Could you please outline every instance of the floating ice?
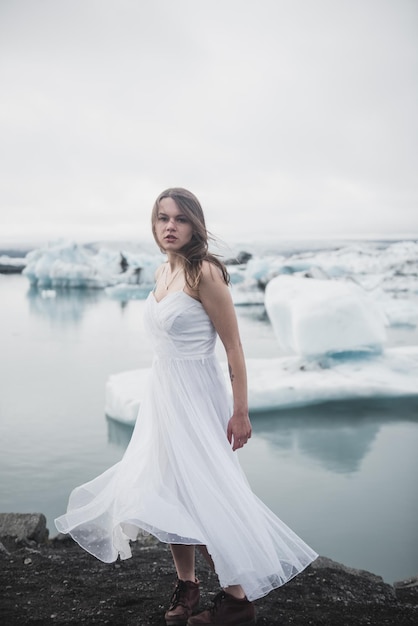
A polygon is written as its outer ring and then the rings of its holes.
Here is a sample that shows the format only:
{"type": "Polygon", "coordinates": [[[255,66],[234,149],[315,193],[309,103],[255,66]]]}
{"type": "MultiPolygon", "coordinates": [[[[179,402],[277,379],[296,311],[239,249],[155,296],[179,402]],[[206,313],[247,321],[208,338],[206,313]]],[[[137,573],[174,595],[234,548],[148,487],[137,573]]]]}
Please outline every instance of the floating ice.
{"type": "Polygon", "coordinates": [[[287,265],[296,269],[300,269],[300,263],[319,266],[331,277],[342,276],[362,277],[368,275],[380,276],[383,281],[384,276],[389,276],[395,273],[399,275],[413,273],[417,276],[418,268],[418,241],[401,241],[389,244],[370,242],[359,242],[333,250],[324,250],[316,252],[307,252],[294,255],[285,261],[287,265]]]}
{"type": "Polygon", "coordinates": [[[150,372],[150,368],[141,368],[143,369],[132,370],[111,375],[108,379],[106,384],[105,405],[105,411],[106,415],[120,421],[133,424],[135,422],[139,407],[149,380],[150,372]]]}
{"type": "Polygon", "coordinates": [[[251,280],[256,281],[264,281],[278,272],[285,262],[285,257],[278,255],[270,256],[264,257],[254,257],[247,263],[246,276],[247,281],[251,280]]]}
{"type": "Polygon", "coordinates": [[[410,326],[415,327],[418,323],[418,296],[410,295],[407,297],[392,297],[386,292],[380,288],[374,292],[373,296],[375,300],[379,305],[386,316],[390,326],[410,326]]]}
{"type": "MultiPolygon", "coordinates": [[[[343,280],[349,279],[359,284],[372,295],[382,290],[391,297],[418,295],[418,241],[402,241],[393,243],[364,241],[332,248],[324,242],[324,250],[318,247],[314,250],[297,253],[258,255],[239,265],[229,265],[234,301],[238,305],[263,303],[263,289],[274,277],[284,274],[343,280]]],[[[144,252],[119,251],[104,244],[97,249],[67,241],[58,241],[29,253],[24,260],[26,267],[23,272],[32,284],[46,289],[64,287],[83,287],[106,288],[124,283],[128,285],[153,285],[155,268],[164,260],[163,255],[144,252]],[[127,263],[127,270],[123,271],[122,253],[127,263]]],[[[106,291],[111,298],[140,298],[140,289],[122,288],[106,291]]]]}
{"type": "Polygon", "coordinates": [[[0,255],[0,273],[18,273],[22,271],[26,264],[26,259],[22,257],[12,257],[8,255],[0,255]]]}
{"type": "Polygon", "coordinates": [[[69,287],[103,288],[121,283],[139,285],[152,285],[156,268],[161,262],[162,256],[121,251],[101,247],[97,252],[90,250],[86,247],[70,241],[58,241],[28,253],[26,257],[26,266],[22,273],[29,279],[31,284],[46,289],[69,287]]]}
{"type": "Polygon", "coordinates": [[[267,284],[265,295],[265,306],[277,339],[282,348],[304,355],[314,355],[367,349],[380,350],[386,339],[385,325],[387,321],[381,310],[362,288],[353,283],[333,280],[322,280],[285,275],[276,277],[267,284]]]}
{"type": "Polygon", "coordinates": [[[246,280],[252,279],[265,286],[275,276],[282,274],[294,274],[311,273],[316,269],[322,271],[328,278],[350,278],[368,290],[372,290],[379,287],[389,292],[405,292],[418,293],[418,241],[402,241],[390,243],[362,241],[332,249],[309,251],[292,254],[286,257],[275,255],[270,255],[263,257],[255,257],[247,264],[246,280]]]}
{"type": "Polygon", "coordinates": [[[400,297],[404,299],[418,295],[418,241],[403,241],[391,243],[364,241],[329,249],[319,249],[291,254],[287,256],[279,255],[254,256],[245,266],[241,265],[233,271],[232,277],[234,302],[239,305],[261,302],[263,290],[271,280],[280,275],[290,275],[324,279],[331,279],[345,281],[349,280],[359,285],[377,301],[384,314],[387,314],[387,323],[391,325],[402,324],[406,318],[408,324],[415,324],[416,317],[412,311],[406,312],[406,305],[401,312],[400,306],[393,301],[400,297]],[[386,293],[386,298],[381,297],[386,293]]]}
{"type": "Polygon", "coordinates": [[[231,290],[232,298],[235,306],[260,305],[264,305],[264,292],[256,288],[257,287],[251,288],[239,285],[237,286],[234,285],[231,290]]]}
{"type": "MultiPolygon", "coordinates": [[[[379,355],[353,353],[351,358],[326,357],[316,360],[298,356],[269,359],[247,359],[250,411],[255,412],[322,403],[326,401],[359,398],[390,397],[418,395],[418,346],[412,347],[392,348],[379,355]]],[[[118,421],[129,424],[135,423],[139,407],[149,381],[150,367],[111,375],[107,380],[105,411],[106,415],[118,421]]],[[[221,363],[226,383],[230,384],[226,363],[221,363]]]]}

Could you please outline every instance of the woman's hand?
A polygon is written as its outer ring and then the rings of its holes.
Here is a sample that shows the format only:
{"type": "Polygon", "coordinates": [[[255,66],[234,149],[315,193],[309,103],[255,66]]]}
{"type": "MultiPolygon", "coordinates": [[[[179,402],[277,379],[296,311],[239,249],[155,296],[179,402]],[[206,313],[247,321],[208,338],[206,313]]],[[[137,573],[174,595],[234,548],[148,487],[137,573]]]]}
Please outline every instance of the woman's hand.
{"type": "Polygon", "coordinates": [[[230,444],[232,444],[233,451],[243,447],[251,437],[252,429],[248,414],[238,415],[234,413],[229,421],[227,429],[227,437],[230,444]]]}

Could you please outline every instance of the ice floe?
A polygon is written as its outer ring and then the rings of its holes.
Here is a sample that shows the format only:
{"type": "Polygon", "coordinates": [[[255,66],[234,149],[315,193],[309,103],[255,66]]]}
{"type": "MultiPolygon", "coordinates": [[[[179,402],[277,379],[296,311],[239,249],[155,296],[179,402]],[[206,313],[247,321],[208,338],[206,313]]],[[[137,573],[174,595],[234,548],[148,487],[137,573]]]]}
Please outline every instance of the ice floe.
{"type": "Polygon", "coordinates": [[[365,241],[342,246],[335,249],[317,250],[290,254],[286,256],[279,254],[254,257],[244,266],[234,267],[232,271],[233,281],[232,293],[235,304],[242,306],[246,304],[264,304],[264,289],[277,276],[289,276],[354,283],[363,289],[378,306],[386,318],[386,325],[415,325],[418,321],[418,241],[380,242],[365,241]]]}
{"type": "MultiPolygon", "coordinates": [[[[378,355],[365,352],[342,356],[324,356],[317,360],[297,356],[268,359],[247,359],[250,411],[256,412],[321,403],[327,401],[363,398],[407,396],[418,394],[418,346],[392,348],[378,355]]],[[[113,374],[109,377],[106,385],[105,404],[105,412],[108,417],[127,424],[134,424],[150,375],[150,367],[113,374]]],[[[228,386],[229,381],[226,363],[222,362],[221,366],[228,386]]]]}
{"type": "Polygon", "coordinates": [[[303,355],[315,355],[365,349],[380,350],[386,339],[386,325],[387,319],[382,310],[369,296],[364,290],[354,283],[334,280],[321,280],[296,276],[281,275],[272,279],[267,285],[265,295],[265,306],[278,342],[282,348],[303,355]]]}
{"type": "MultiPolygon", "coordinates": [[[[406,297],[412,294],[418,295],[418,241],[381,242],[363,241],[332,247],[324,245],[324,249],[317,248],[310,251],[281,253],[280,242],[277,242],[277,253],[262,254],[242,253],[238,255],[244,262],[228,266],[231,277],[233,297],[237,304],[263,303],[263,291],[270,280],[279,275],[300,275],[323,279],[350,280],[357,283],[372,294],[380,290],[394,297],[406,297]]],[[[24,261],[26,266],[23,272],[32,284],[45,288],[75,287],[104,288],[121,284],[132,285],[153,285],[155,268],[165,257],[159,253],[152,254],[147,250],[116,250],[103,244],[98,249],[65,240],[58,240],[28,253],[24,261]]],[[[124,297],[138,298],[138,289],[125,288],[124,297]]],[[[120,297],[123,289],[107,291],[110,297],[120,297]]]]}
{"type": "Polygon", "coordinates": [[[130,285],[153,284],[155,271],[162,259],[162,254],[133,253],[126,251],[120,251],[104,247],[96,251],[71,241],[65,240],[51,243],[41,248],[29,252],[26,257],[26,266],[23,272],[32,285],[45,289],[58,288],[95,288],[102,289],[122,283],[130,285]]]}

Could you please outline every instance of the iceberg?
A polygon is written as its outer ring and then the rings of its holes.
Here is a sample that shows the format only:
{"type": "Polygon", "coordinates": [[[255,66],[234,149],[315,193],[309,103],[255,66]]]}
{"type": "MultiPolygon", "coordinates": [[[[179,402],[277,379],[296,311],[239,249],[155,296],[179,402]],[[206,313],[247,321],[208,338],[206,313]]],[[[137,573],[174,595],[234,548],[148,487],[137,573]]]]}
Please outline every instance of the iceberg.
{"type": "Polygon", "coordinates": [[[387,319],[388,325],[393,327],[398,326],[406,326],[415,327],[418,323],[418,297],[411,295],[408,297],[402,297],[399,295],[392,297],[382,289],[378,288],[373,295],[375,301],[381,308],[387,319]]]}
{"type": "Polygon", "coordinates": [[[253,257],[247,265],[245,278],[256,280],[261,284],[265,285],[275,276],[279,274],[291,274],[308,272],[317,267],[330,278],[348,277],[368,288],[374,289],[377,285],[389,291],[403,291],[407,289],[418,294],[418,241],[405,240],[391,243],[366,241],[343,246],[332,249],[322,249],[293,253],[287,256],[271,255],[253,257]]]}
{"type": "MultiPolygon", "coordinates": [[[[350,281],[358,284],[381,304],[381,292],[391,299],[418,296],[418,241],[378,242],[365,241],[331,247],[324,242],[322,246],[296,253],[293,247],[283,255],[284,243],[277,242],[278,252],[253,254],[247,253],[238,255],[239,263],[227,266],[230,274],[234,302],[239,306],[254,304],[262,305],[264,301],[264,291],[269,282],[278,276],[283,275],[350,281]]],[[[139,244],[124,242],[119,249],[114,249],[114,244],[102,242],[83,245],[63,239],[29,252],[23,261],[25,266],[23,273],[33,285],[45,289],[80,287],[104,289],[109,297],[123,300],[137,298],[147,292],[136,286],[153,286],[156,267],[164,261],[164,255],[157,253],[153,254],[148,246],[142,243],[140,252],[136,250],[139,244]]],[[[414,319],[414,315],[406,314],[404,309],[400,314],[400,318],[414,319]]],[[[383,308],[396,309],[387,301],[383,308]]],[[[395,312],[395,324],[400,322],[395,312]]]]}
{"type": "Polygon", "coordinates": [[[254,255],[245,265],[241,265],[232,271],[233,294],[234,302],[238,305],[256,303],[262,303],[263,293],[270,281],[281,275],[348,281],[359,285],[375,300],[386,316],[388,325],[407,324],[417,324],[417,318],[406,304],[399,306],[395,301],[399,299],[415,298],[418,294],[418,242],[405,240],[390,243],[367,241],[354,243],[333,248],[311,250],[291,253],[286,256],[279,254],[254,255]]]}
{"type": "Polygon", "coordinates": [[[305,271],[312,267],[320,267],[330,278],[349,277],[367,288],[371,279],[372,288],[379,285],[390,291],[403,290],[408,282],[409,288],[418,292],[418,241],[399,241],[394,243],[374,242],[359,242],[332,250],[323,250],[293,254],[285,260],[286,271],[292,273],[305,271]]]}
{"type": "MultiPolygon", "coordinates": [[[[247,364],[249,387],[249,406],[251,412],[263,412],[271,410],[318,404],[329,401],[365,398],[418,396],[418,346],[407,347],[392,348],[379,355],[368,353],[353,353],[350,358],[342,358],[338,356],[325,356],[318,360],[297,356],[262,359],[247,359],[247,364]]],[[[135,423],[139,407],[147,386],[151,369],[144,368],[114,374],[109,377],[106,384],[105,399],[105,412],[108,417],[119,422],[131,425],[135,423]]],[[[221,365],[226,383],[230,385],[227,363],[222,361],[221,365]]]]}
{"type": "Polygon", "coordinates": [[[276,337],[281,347],[298,354],[315,356],[330,353],[364,350],[380,351],[386,340],[386,329],[387,319],[382,310],[359,285],[347,281],[325,280],[289,275],[280,275],[268,282],[265,293],[265,307],[276,337]]]}
{"type": "Polygon", "coordinates": [[[32,286],[36,286],[43,289],[68,288],[88,288],[103,289],[122,283],[130,285],[153,285],[155,270],[162,261],[162,254],[135,253],[115,250],[103,247],[96,251],[91,250],[86,247],[71,241],[60,240],[28,253],[25,260],[27,265],[22,272],[27,278],[32,286]]]}

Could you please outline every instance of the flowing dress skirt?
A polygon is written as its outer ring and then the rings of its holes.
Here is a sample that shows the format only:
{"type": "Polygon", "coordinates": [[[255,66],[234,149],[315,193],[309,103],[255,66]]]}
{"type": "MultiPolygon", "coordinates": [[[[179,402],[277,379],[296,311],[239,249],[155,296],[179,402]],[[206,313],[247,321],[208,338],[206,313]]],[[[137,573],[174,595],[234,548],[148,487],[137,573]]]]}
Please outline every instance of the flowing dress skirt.
{"type": "Polygon", "coordinates": [[[83,548],[105,563],[131,557],[130,542],[144,531],[167,543],[206,545],[212,557],[221,586],[241,584],[250,601],[263,596],[286,582],[299,573],[318,556],[314,551],[256,497],[252,491],[226,436],[227,424],[231,415],[231,400],[215,352],[216,332],[202,305],[181,290],[170,294],[158,303],[152,292],[148,297],[145,316],[146,326],[155,343],[156,354],[150,374],[148,389],[142,401],[132,438],[121,461],[91,481],[74,489],[70,496],[67,513],[55,520],[57,529],[72,536],[83,548]]]}

